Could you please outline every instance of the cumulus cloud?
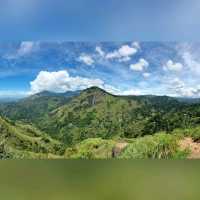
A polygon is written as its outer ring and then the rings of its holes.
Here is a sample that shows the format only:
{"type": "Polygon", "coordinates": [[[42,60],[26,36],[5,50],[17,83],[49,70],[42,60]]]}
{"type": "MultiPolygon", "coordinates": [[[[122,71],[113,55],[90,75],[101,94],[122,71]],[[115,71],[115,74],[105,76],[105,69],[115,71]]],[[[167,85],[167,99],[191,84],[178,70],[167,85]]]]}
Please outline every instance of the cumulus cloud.
{"type": "Polygon", "coordinates": [[[66,70],[62,70],[62,71],[51,72],[45,71],[41,71],[37,76],[35,80],[34,80],[30,83],[31,87],[31,94],[37,93],[43,91],[62,92],[71,91],[80,90],[93,86],[103,87],[104,83],[102,80],[98,79],[91,79],[83,77],[78,76],[74,77],[70,76],[68,72],[66,70]]]}
{"type": "Polygon", "coordinates": [[[95,61],[93,59],[90,55],[82,54],[81,56],[80,54],[79,61],[84,63],[85,64],[90,66],[94,64],[95,61]]]}
{"type": "Polygon", "coordinates": [[[132,46],[138,49],[140,49],[141,48],[139,42],[134,42],[133,41],[132,46]]]}
{"type": "Polygon", "coordinates": [[[169,89],[172,91],[175,96],[190,97],[199,97],[200,95],[200,85],[198,85],[194,87],[189,86],[184,83],[183,81],[178,78],[174,78],[170,83],[169,89]]]}
{"type": "Polygon", "coordinates": [[[123,91],[111,85],[105,83],[100,79],[92,79],[78,76],[74,77],[70,76],[68,72],[65,70],[61,70],[63,71],[50,72],[46,71],[42,71],[37,75],[36,79],[31,82],[30,83],[31,89],[29,93],[30,95],[44,91],[58,92],[56,93],[63,92],[81,90],[94,86],[96,86],[103,89],[112,94],[117,95],[137,95],[141,93],[137,90],[123,90],[123,91]]]}
{"type": "Polygon", "coordinates": [[[95,49],[95,50],[100,56],[104,57],[105,55],[105,53],[100,46],[97,46],[95,49]]]}
{"type": "Polygon", "coordinates": [[[199,76],[200,72],[200,64],[194,57],[190,52],[187,51],[183,53],[182,56],[183,59],[188,69],[195,73],[196,74],[198,74],[199,76]]]}
{"type": "Polygon", "coordinates": [[[137,53],[138,49],[135,47],[127,45],[124,45],[119,48],[119,49],[112,52],[107,53],[105,57],[107,58],[105,59],[117,59],[121,62],[129,61],[132,58],[130,57],[137,53]]]}
{"type": "Polygon", "coordinates": [[[142,71],[149,66],[148,60],[147,62],[145,59],[141,58],[137,63],[133,64],[130,65],[130,69],[134,71],[142,71]]]}
{"type": "Polygon", "coordinates": [[[174,71],[178,72],[182,70],[183,69],[183,65],[182,64],[178,62],[176,63],[171,60],[168,60],[168,61],[164,67],[162,68],[165,70],[174,71]]]}
{"type": "Polygon", "coordinates": [[[125,57],[131,56],[132,55],[136,53],[137,51],[138,50],[127,45],[123,45],[118,51],[120,55],[120,56],[125,57]]]}

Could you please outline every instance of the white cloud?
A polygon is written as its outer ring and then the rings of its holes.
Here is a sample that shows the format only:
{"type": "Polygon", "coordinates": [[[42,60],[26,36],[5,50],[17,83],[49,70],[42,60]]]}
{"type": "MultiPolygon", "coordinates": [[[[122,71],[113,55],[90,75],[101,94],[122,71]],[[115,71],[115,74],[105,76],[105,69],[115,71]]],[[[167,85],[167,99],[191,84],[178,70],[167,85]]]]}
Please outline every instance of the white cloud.
{"type": "Polygon", "coordinates": [[[83,54],[79,57],[79,61],[83,62],[85,64],[90,66],[94,64],[94,60],[93,59],[90,55],[83,54]]]}
{"type": "Polygon", "coordinates": [[[144,74],[143,72],[143,77],[147,78],[151,76],[151,74],[146,72],[144,74]]]}
{"type": "Polygon", "coordinates": [[[20,44],[20,48],[19,48],[17,53],[20,57],[21,56],[31,53],[33,49],[35,44],[33,43],[35,42],[25,41],[27,42],[23,42],[20,44]]]}
{"type": "Polygon", "coordinates": [[[148,60],[147,62],[145,59],[141,58],[138,63],[134,64],[132,64],[130,65],[130,69],[134,71],[142,71],[149,66],[148,60]]]}
{"type": "Polygon", "coordinates": [[[103,89],[112,94],[117,95],[125,96],[128,95],[140,95],[141,93],[141,91],[135,89],[125,90],[121,90],[113,86],[105,84],[102,89],[103,89]]]}
{"type": "Polygon", "coordinates": [[[175,78],[171,80],[169,80],[169,84],[171,85],[170,88],[177,90],[179,90],[185,87],[185,83],[181,80],[179,78],[175,78]]]}
{"type": "Polygon", "coordinates": [[[135,96],[140,95],[141,95],[141,91],[132,89],[128,90],[127,90],[120,92],[120,95],[124,96],[129,95],[137,95],[135,96]]]}
{"type": "Polygon", "coordinates": [[[30,93],[32,94],[47,90],[47,91],[58,92],[62,92],[71,91],[80,90],[93,86],[103,87],[104,83],[102,80],[98,79],[91,79],[78,76],[74,77],[71,77],[67,71],[65,70],[61,71],[51,72],[45,71],[41,71],[37,76],[35,80],[34,80],[30,83],[31,87],[31,91],[30,93]]]}
{"type": "Polygon", "coordinates": [[[95,49],[98,54],[103,57],[105,56],[105,53],[100,46],[97,46],[96,49],[95,49]]]}
{"type": "Polygon", "coordinates": [[[140,45],[139,42],[134,42],[133,41],[132,46],[138,49],[140,49],[140,45]]]}
{"type": "Polygon", "coordinates": [[[123,57],[119,58],[119,62],[126,62],[132,59],[130,58],[132,57],[127,56],[125,57],[123,57]]]}
{"type": "Polygon", "coordinates": [[[199,76],[200,72],[200,63],[194,59],[193,55],[191,53],[186,51],[187,52],[184,52],[182,56],[184,61],[188,68],[189,69],[196,74],[198,74],[199,76]]]}
{"type": "Polygon", "coordinates": [[[40,43],[38,42],[25,41],[21,42],[21,43],[18,49],[17,49],[15,53],[6,55],[5,56],[6,59],[16,59],[21,57],[24,56],[28,55],[38,50],[39,48],[40,43]]]}
{"type": "Polygon", "coordinates": [[[111,85],[105,84],[102,86],[104,87],[100,87],[103,89],[112,94],[116,95],[120,94],[120,90],[117,88],[111,85]]]}
{"type": "Polygon", "coordinates": [[[188,87],[184,87],[177,91],[176,93],[181,96],[186,97],[195,97],[195,98],[200,96],[200,86],[196,87],[198,88],[188,87]]]}
{"type": "Polygon", "coordinates": [[[127,45],[123,45],[118,51],[121,57],[127,57],[132,55],[136,53],[137,51],[138,50],[127,45]]]}
{"type": "Polygon", "coordinates": [[[178,78],[176,78],[172,80],[171,79],[169,89],[172,91],[174,96],[191,97],[199,97],[200,95],[200,85],[198,85],[194,87],[186,85],[183,81],[178,78]]]}
{"type": "Polygon", "coordinates": [[[112,94],[119,95],[139,95],[141,91],[130,89],[132,90],[121,90],[111,85],[107,84],[106,84],[100,79],[92,79],[78,76],[74,77],[70,76],[68,72],[65,70],[61,70],[63,71],[50,72],[46,71],[42,71],[37,75],[36,79],[31,82],[30,81],[31,88],[29,93],[30,95],[44,91],[48,91],[60,93],[59,92],[82,90],[93,86],[96,86],[103,89],[112,94]]]}
{"type": "Polygon", "coordinates": [[[177,72],[182,70],[183,69],[183,65],[180,63],[179,62],[175,63],[171,60],[168,60],[168,61],[164,67],[163,68],[164,70],[175,71],[177,72]]]}
{"type": "Polygon", "coordinates": [[[129,61],[132,58],[130,57],[137,53],[137,51],[138,51],[136,47],[133,47],[128,45],[124,45],[119,48],[119,49],[112,52],[107,53],[105,57],[107,58],[105,59],[117,59],[121,62],[129,61]]]}
{"type": "Polygon", "coordinates": [[[109,53],[105,56],[107,57],[105,58],[110,59],[120,58],[121,56],[117,50],[114,51],[109,53]]]}

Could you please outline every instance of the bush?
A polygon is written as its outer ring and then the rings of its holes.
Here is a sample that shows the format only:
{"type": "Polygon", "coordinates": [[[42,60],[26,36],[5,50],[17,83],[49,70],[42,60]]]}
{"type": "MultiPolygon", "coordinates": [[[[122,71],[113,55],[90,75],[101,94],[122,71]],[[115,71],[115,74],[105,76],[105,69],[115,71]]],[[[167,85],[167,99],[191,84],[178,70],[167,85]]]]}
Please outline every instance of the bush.
{"type": "Polygon", "coordinates": [[[74,158],[91,159],[102,159],[111,158],[112,156],[112,150],[115,144],[115,142],[111,140],[104,140],[100,138],[90,138],[92,139],[87,139],[78,144],[73,148],[68,148],[65,153],[65,157],[68,158],[74,158]]]}
{"type": "Polygon", "coordinates": [[[176,129],[171,133],[174,135],[176,135],[182,137],[190,137],[195,141],[200,141],[200,126],[198,126],[196,127],[184,129],[176,129]]]}
{"type": "Polygon", "coordinates": [[[177,137],[175,136],[163,133],[159,133],[152,136],[146,136],[142,138],[135,139],[135,141],[128,145],[122,152],[119,157],[119,158],[126,159],[142,159],[146,158],[159,159],[178,158],[182,158],[186,156],[186,152],[183,152],[179,150],[177,141],[177,137]]]}

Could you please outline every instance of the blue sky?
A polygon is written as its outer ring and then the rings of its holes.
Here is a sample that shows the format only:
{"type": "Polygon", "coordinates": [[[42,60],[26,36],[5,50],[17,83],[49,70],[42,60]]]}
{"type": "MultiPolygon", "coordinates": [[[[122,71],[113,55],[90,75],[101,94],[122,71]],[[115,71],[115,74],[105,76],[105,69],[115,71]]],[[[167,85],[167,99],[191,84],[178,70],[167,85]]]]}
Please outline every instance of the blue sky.
{"type": "Polygon", "coordinates": [[[114,94],[127,95],[134,95],[147,94],[176,96],[193,97],[200,97],[200,43],[182,42],[139,42],[135,41],[123,42],[38,42],[25,41],[23,42],[9,42],[0,44],[0,97],[19,96],[24,96],[47,90],[57,92],[62,92],[83,89],[94,85],[102,88],[114,94]]]}
{"type": "Polygon", "coordinates": [[[54,40],[77,41],[129,41],[133,40],[146,41],[199,41],[200,23],[200,1],[198,0],[147,0],[59,0],[54,1],[50,0],[1,0],[0,13],[0,25],[1,29],[0,38],[1,41],[23,41],[32,40],[36,41],[41,40],[50,41],[54,40]]]}
{"type": "Polygon", "coordinates": [[[150,94],[199,97],[199,80],[200,46],[199,42],[200,28],[200,0],[172,0],[164,1],[158,0],[124,0],[80,0],[2,0],[0,8],[0,92],[0,97],[13,96],[23,96],[44,90],[60,91],[82,89],[95,84],[115,94],[150,94]]]}

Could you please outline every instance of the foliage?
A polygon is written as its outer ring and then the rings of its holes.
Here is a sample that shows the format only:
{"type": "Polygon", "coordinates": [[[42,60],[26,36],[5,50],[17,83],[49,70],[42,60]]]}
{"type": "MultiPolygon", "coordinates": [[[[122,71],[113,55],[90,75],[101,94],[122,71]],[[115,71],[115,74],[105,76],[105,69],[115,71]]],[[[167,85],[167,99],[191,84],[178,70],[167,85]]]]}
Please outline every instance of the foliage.
{"type": "Polygon", "coordinates": [[[199,142],[200,140],[200,126],[195,126],[195,127],[183,129],[175,129],[172,133],[173,135],[177,135],[181,137],[181,136],[184,137],[191,137],[195,142],[199,142]]]}
{"type": "Polygon", "coordinates": [[[119,157],[119,158],[124,159],[142,159],[146,158],[159,159],[166,159],[173,158],[182,157],[186,156],[186,152],[182,152],[179,150],[176,136],[171,135],[163,133],[159,133],[152,136],[147,136],[140,138],[136,139],[126,147],[119,157]]]}
{"type": "Polygon", "coordinates": [[[46,134],[40,131],[36,128],[30,125],[26,125],[22,123],[14,122],[13,122],[9,120],[0,118],[0,151],[1,157],[2,159],[7,158],[22,158],[26,157],[30,158],[33,156],[34,158],[38,156],[39,158],[42,154],[46,155],[50,154],[61,155],[64,153],[64,145],[63,145],[59,142],[51,138],[46,134]]]}
{"type": "Polygon", "coordinates": [[[184,128],[192,126],[198,123],[197,119],[200,112],[196,112],[192,114],[190,106],[195,106],[182,103],[175,99],[170,97],[140,96],[129,96],[125,97],[119,96],[114,96],[98,88],[94,87],[81,92],[81,94],[49,114],[43,125],[44,130],[52,135],[56,133],[56,137],[58,136],[60,140],[69,145],[75,144],[85,139],[90,138],[100,137],[104,139],[110,139],[117,136],[120,137],[133,138],[156,133],[160,131],[172,132],[175,128],[184,128]]]}
{"type": "Polygon", "coordinates": [[[0,111],[1,115],[9,118],[13,120],[20,120],[25,122],[34,123],[38,125],[45,119],[47,114],[51,111],[55,109],[64,104],[67,100],[66,98],[62,96],[49,94],[48,96],[46,92],[44,92],[29,97],[22,100],[18,102],[14,102],[2,104],[0,104],[0,111]]]}
{"type": "MultiPolygon", "coordinates": [[[[115,143],[120,138],[131,143],[126,151],[129,158],[128,149],[133,152],[132,157],[175,157],[175,154],[172,155],[165,152],[160,155],[159,152],[162,148],[173,149],[173,144],[170,139],[173,135],[186,136],[190,136],[196,141],[200,141],[200,132],[198,127],[200,127],[200,103],[195,101],[197,103],[190,103],[183,100],[165,96],[153,96],[149,95],[143,96],[118,96],[112,95],[97,87],[93,87],[77,93],[72,92],[63,94],[57,94],[45,92],[34,95],[14,103],[4,103],[0,104],[0,115],[4,117],[0,119],[0,140],[3,144],[0,144],[0,155],[2,158],[20,157],[18,158],[29,157],[62,157],[64,153],[64,149],[68,147],[65,154],[66,157],[104,158],[108,158],[107,154],[102,153],[98,153],[98,149],[104,149],[99,152],[110,152],[111,145],[106,146],[107,142],[115,143]],[[163,131],[168,134],[161,135],[157,136],[157,133],[163,131]],[[94,148],[96,143],[98,143],[99,148],[94,148]],[[148,148],[150,152],[146,152],[148,148]]],[[[178,152],[176,155],[180,156],[183,152],[178,152]]]]}
{"type": "Polygon", "coordinates": [[[100,138],[91,138],[83,141],[79,144],[75,145],[75,147],[66,149],[65,156],[67,158],[73,158],[90,159],[107,159],[112,157],[112,150],[115,144],[116,143],[112,140],[104,140],[100,138]]]}

